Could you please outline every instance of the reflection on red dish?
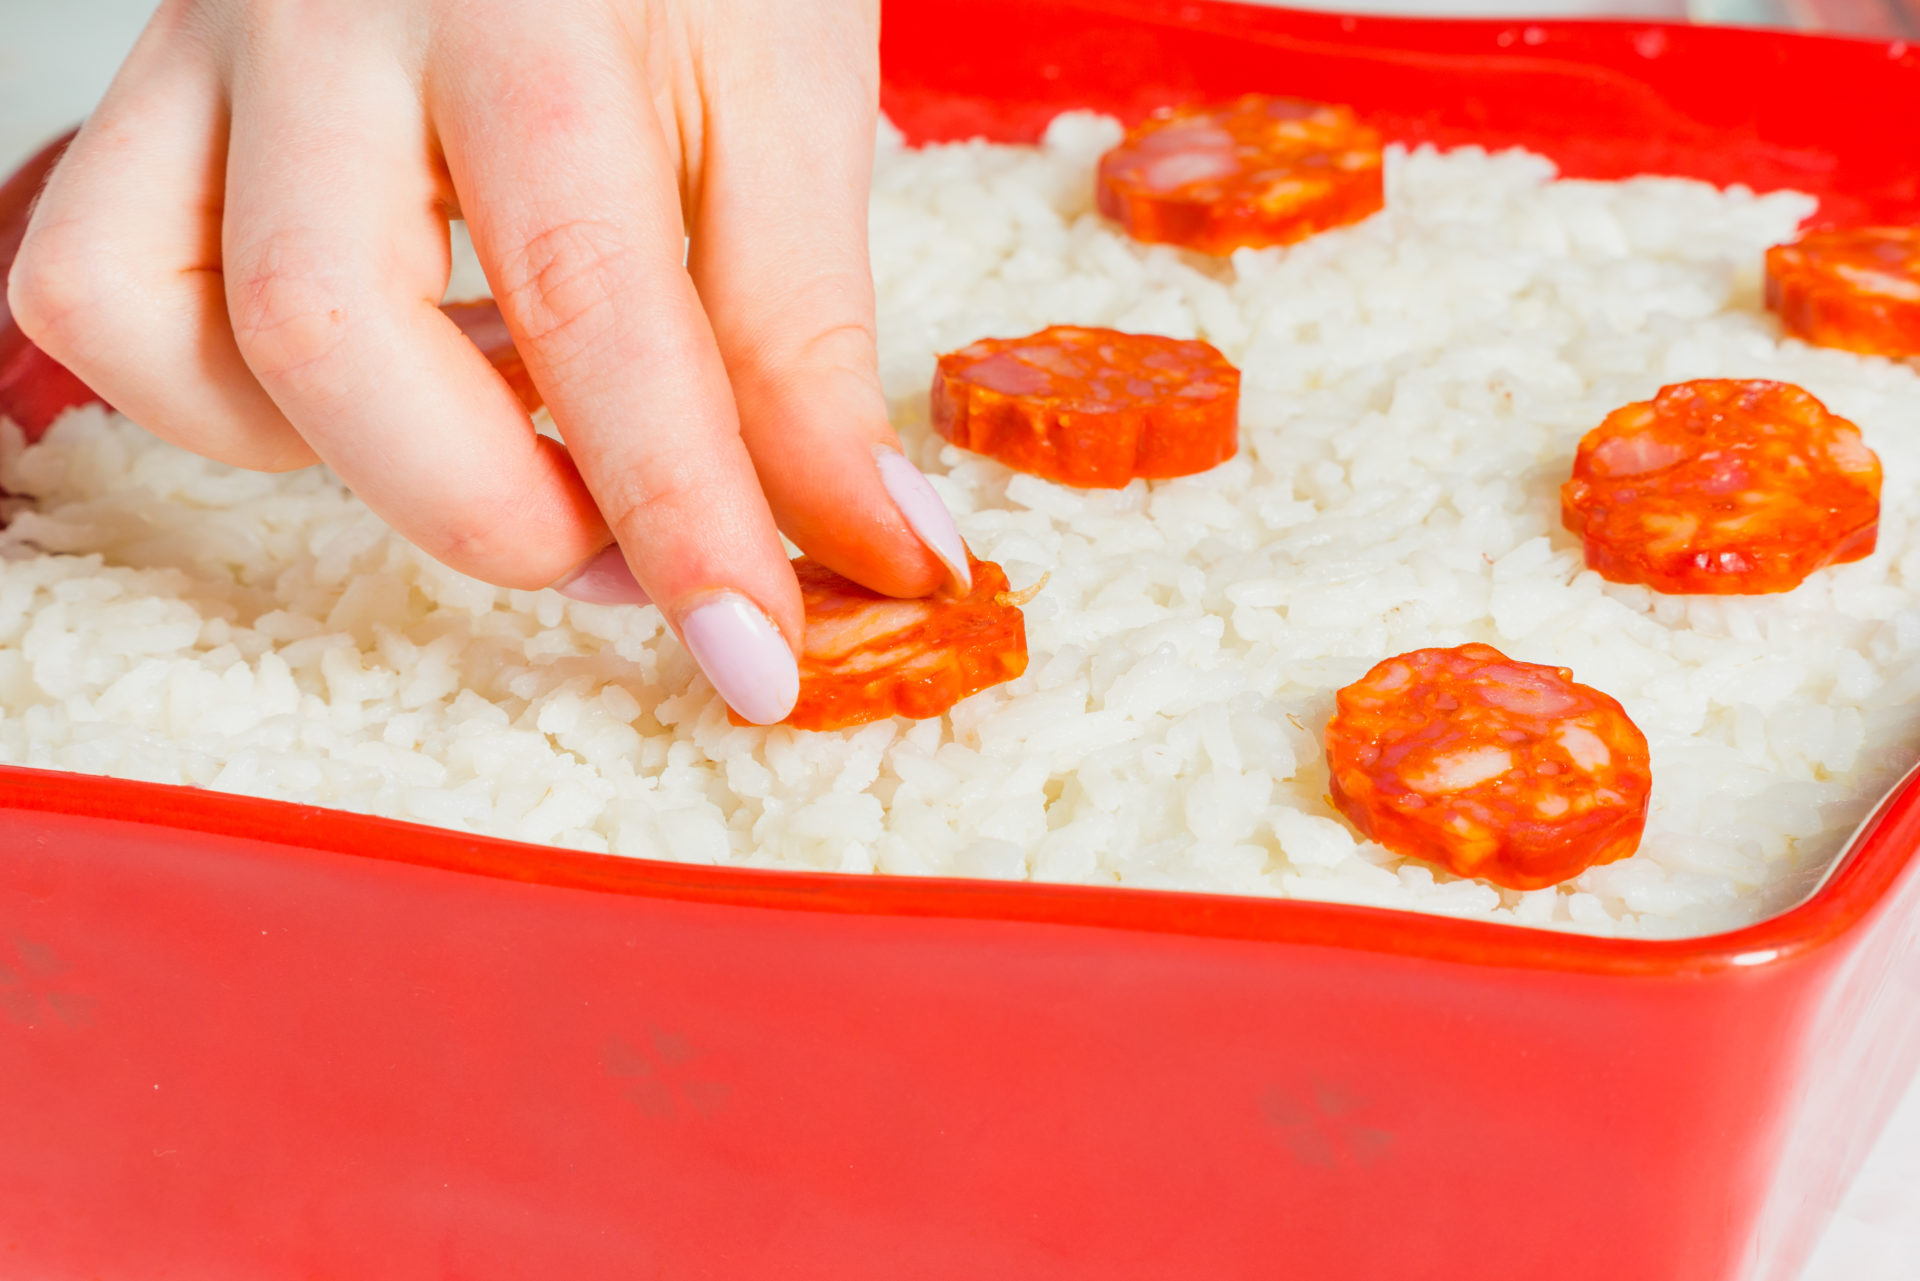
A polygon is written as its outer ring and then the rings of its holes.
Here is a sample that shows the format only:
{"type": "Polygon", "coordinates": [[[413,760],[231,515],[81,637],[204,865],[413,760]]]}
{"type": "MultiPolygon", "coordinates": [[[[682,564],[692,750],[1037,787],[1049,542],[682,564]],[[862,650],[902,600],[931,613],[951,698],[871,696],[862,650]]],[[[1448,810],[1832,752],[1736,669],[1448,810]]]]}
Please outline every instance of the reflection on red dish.
{"type": "MultiPolygon", "coordinates": [[[[646,862],[523,846],[314,809],[135,783],[0,769],[0,1271],[30,1277],[630,1278],[1154,1278],[1490,1281],[1790,1281],[1914,1062],[1920,994],[1920,787],[1904,786],[1811,899],[1750,929],[1706,939],[1633,943],[1327,904],[1081,887],[810,875],[646,862]]],[[[910,137],[1028,136],[1069,105],[1125,111],[1262,89],[1352,103],[1394,137],[1534,145],[1587,177],[1653,170],[1816,191],[1825,217],[1900,223],[1920,215],[1909,146],[1900,131],[1856,126],[1920,114],[1920,55],[1864,42],[1626,24],[1418,23],[1159,0],[896,0],[884,12],[885,102],[910,137]]]]}

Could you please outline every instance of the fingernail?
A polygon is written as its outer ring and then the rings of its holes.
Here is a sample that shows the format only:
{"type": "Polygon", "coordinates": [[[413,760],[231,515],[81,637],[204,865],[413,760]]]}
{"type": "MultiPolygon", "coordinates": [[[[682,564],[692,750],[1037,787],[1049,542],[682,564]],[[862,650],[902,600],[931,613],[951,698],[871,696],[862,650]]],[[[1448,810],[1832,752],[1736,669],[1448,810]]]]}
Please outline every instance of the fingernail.
{"type": "Polygon", "coordinates": [[[650,603],[650,598],[634,577],[617,543],[608,547],[587,561],[569,577],[554,585],[555,590],[571,599],[587,603],[611,605],[642,605],[650,603]]]}
{"type": "Polygon", "coordinates": [[[795,659],[782,634],[758,607],[737,593],[725,592],[711,596],[680,620],[681,639],[732,710],[753,723],[767,725],[783,721],[792,710],[799,691],[799,675],[795,659]]]}
{"type": "Polygon", "coordinates": [[[884,486],[913,533],[945,566],[962,593],[971,591],[971,578],[966,548],[949,511],[925,476],[900,451],[877,445],[873,454],[884,486]]]}

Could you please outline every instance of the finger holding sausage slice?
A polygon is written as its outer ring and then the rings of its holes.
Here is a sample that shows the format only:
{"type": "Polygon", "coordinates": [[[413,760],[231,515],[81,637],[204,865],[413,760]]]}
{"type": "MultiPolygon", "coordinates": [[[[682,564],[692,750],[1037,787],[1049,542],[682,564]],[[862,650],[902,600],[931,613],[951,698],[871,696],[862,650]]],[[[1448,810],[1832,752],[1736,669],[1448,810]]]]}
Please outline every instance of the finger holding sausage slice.
{"type": "Polygon", "coordinates": [[[1057,325],[1020,339],[984,339],[939,358],[929,398],[934,429],[957,445],[994,458],[1012,468],[1058,482],[1088,488],[1122,488],[1135,478],[1168,478],[1205,472],[1237,452],[1239,371],[1208,343],[1094,328],[1057,325]]]}
{"type": "Polygon", "coordinates": [[[1562,487],[1563,523],[1583,541],[1586,564],[1612,582],[1643,584],[1672,594],[1764,594],[1791,590],[1820,568],[1865,558],[1876,546],[1881,467],[1854,424],[1829,413],[1823,404],[1798,386],[1759,380],[1703,380],[1663,387],[1654,399],[1617,409],[1581,440],[1570,479],[1562,487]]]}
{"type": "Polygon", "coordinates": [[[1137,241],[1178,245],[1204,254],[1227,255],[1237,249],[1289,244],[1330,228],[1362,220],[1384,206],[1382,137],[1346,107],[1250,93],[1225,106],[1163,108],[1132,129],[1098,164],[1097,201],[1101,213],[1120,224],[1137,241]]]}
{"type": "Polygon", "coordinates": [[[1455,873],[1523,891],[1555,885],[1593,866],[1626,858],[1637,849],[1645,823],[1652,778],[1647,740],[1615,699],[1573,680],[1570,670],[1512,660],[1489,645],[1416,650],[1384,661],[1339,693],[1325,734],[1333,803],[1359,831],[1400,855],[1438,864],[1455,873]]]}
{"type": "MultiPolygon", "coordinates": [[[[1024,674],[1028,660],[1022,607],[1039,586],[1014,594],[1000,565],[970,558],[969,588],[964,594],[905,600],[886,596],[845,578],[810,557],[793,562],[807,615],[798,698],[784,724],[806,730],[836,730],[895,716],[923,719],[941,715],[960,700],[1024,674]]],[[[748,723],[733,713],[733,724],[748,723]]]]}
{"type": "Polygon", "coordinates": [[[785,0],[742,7],[761,37],[751,42],[729,41],[726,59],[716,59],[699,145],[702,155],[687,267],[706,309],[737,402],[739,430],[780,530],[813,560],[892,597],[913,598],[946,588],[966,592],[967,558],[961,537],[937,492],[906,455],[890,422],[879,374],[873,278],[867,231],[879,92],[878,5],[870,0],[785,0]]]}
{"type": "Polygon", "coordinates": [[[1834,229],[1811,232],[1795,243],[1772,247],[1766,253],[1766,302],[1779,315],[1786,332],[1811,344],[1894,358],[1920,357],[1920,226],[1834,229]]]}

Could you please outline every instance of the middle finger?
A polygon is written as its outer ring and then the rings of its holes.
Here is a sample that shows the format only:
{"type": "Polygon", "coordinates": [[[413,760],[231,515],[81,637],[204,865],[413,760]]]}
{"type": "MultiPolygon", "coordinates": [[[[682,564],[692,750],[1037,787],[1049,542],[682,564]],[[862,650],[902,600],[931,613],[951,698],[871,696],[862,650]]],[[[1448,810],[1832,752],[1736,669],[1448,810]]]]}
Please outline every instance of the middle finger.
{"type": "Polygon", "coordinates": [[[418,92],[390,50],[409,46],[389,8],[369,3],[326,10],[328,21],[315,23],[311,6],[263,6],[235,72],[224,247],[229,308],[242,353],[270,395],[316,451],[365,502],[415,543],[454,568],[500,585],[532,589],[560,580],[607,544],[609,533],[563,446],[538,436],[514,394],[437,306],[449,270],[444,195],[418,92]]]}

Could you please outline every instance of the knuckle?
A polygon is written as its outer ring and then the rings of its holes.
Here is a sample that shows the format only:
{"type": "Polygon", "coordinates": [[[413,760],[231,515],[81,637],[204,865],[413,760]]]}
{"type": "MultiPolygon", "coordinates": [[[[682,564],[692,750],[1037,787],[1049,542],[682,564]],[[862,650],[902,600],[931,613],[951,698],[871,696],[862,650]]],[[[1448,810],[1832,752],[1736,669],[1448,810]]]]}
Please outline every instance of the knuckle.
{"type": "Polygon", "coordinates": [[[646,465],[628,468],[606,488],[600,504],[609,526],[624,545],[647,547],[662,523],[673,524],[669,514],[680,513],[698,523],[712,517],[722,487],[712,481],[691,459],[657,455],[648,459],[646,465]]]}
{"type": "MultiPolygon", "coordinates": [[[[499,583],[501,575],[495,567],[503,563],[504,540],[502,531],[512,523],[497,511],[486,516],[465,515],[445,521],[430,539],[422,539],[426,550],[437,559],[462,572],[486,581],[499,583]]],[[[544,584],[523,584],[508,582],[499,585],[530,588],[544,584]]]]}
{"type": "Polygon", "coordinates": [[[310,238],[296,232],[278,232],[243,250],[228,265],[228,310],[234,336],[249,365],[263,378],[286,378],[325,360],[336,352],[350,333],[355,293],[347,287],[333,255],[325,254],[310,238]]]}
{"type": "Polygon", "coordinates": [[[760,291],[751,310],[733,317],[733,346],[738,353],[739,375],[752,380],[781,384],[817,371],[849,372],[874,377],[877,363],[877,339],[870,278],[854,272],[823,272],[760,291]],[[839,318],[823,325],[823,318],[839,318]]]}
{"type": "Polygon", "coordinates": [[[876,339],[871,325],[851,320],[790,341],[769,341],[755,348],[732,373],[743,414],[766,412],[770,406],[794,409],[821,402],[819,391],[824,386],[863,386],[879,394],[876,339]]]}
{"type": "Polygon", "coordinates": [[[604,346],[619,334],[632,252],[628,237],[616,226],[597,219],[564,220],[535,234],[501,263],[498,300],[549,365],[561,370],[604,346]]]}
{"type": "Polygon", "coordinates": [[[529,563],[527,529],[538,527],[536,507],[525,492],[497,492],[463,507],[460,511],[442,515],[431,530],[418,534],[415,539],[430,555],[461,572],[494,584],[517,590],[536,590],[547,585],[565,566],[548,569],[529,563]]]}
{"type": "Polygon", "coordinates": [[[801,343],[791,363],[808,368],[821,368],[865,374],[872,373],[876,362],[877,334],[872,321],[856,321],[841,323],[815,333],[801,343]]]}
{"type": "Polygon", "coordinates": [[[5,282],[7,302],[19,328],[31,340],[57,358],[70,353],[82,335],[97,329],[111,308],[117,286],[98,245],[82,227],[71,223],[31,229],[5,282]]]}

